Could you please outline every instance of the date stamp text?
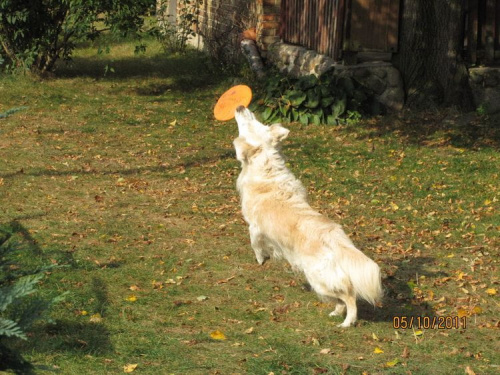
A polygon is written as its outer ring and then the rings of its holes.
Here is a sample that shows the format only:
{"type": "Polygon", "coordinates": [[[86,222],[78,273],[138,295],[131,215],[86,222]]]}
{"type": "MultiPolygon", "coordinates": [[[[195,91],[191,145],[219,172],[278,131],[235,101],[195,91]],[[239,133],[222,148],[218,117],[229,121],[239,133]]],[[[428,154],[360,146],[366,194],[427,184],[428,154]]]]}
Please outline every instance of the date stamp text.
{"type": "Polygon", "coordinates": [[[393,329],[417,329],[419,330],[424,329],[467,329],[467,316],[460,317],[456,316],[393,316],[393,329]]]}

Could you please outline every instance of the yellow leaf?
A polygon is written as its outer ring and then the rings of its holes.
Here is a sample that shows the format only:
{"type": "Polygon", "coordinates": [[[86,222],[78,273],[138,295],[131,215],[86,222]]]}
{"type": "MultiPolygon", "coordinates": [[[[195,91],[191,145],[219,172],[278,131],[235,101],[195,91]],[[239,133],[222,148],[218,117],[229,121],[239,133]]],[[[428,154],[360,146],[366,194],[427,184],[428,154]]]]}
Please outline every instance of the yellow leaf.
{"type": "Polygon", "coordinates": [[[468,312],[464,309],[463,308],[459,308],[457,311],[457,314],[459,318],[461,318],[467,316],[468,316],[468,312]]]}
{"type": "Polygon", "coordinates": [[[177,124],[177,120],[175,118],[173,121],[169,123],[169,125],[174,126],[177,124]]]}
{"type": "Polygon", "coordinates": [[[210,333],[210,337],[215,340],[226,340],[227,338],[224,333],[218,330],[217,330],[210,333]]]}
{"type": "Polygon", "coordinates": [[[392,361],[386,362],[385,366],[388,367],[393,367],[399,363],[399,361],[397,358],[392,361]]]}
{"type": "Polygon", "coordinates": [[[399,206],[393,202],[391,202],[390,205],[392,210],[395,211],[399,209],[399,206]]]}
{"type": "Polygon", "coordinates": [[[379,339],[375,333],[372,333],[372,336],[373,340],[378,341],[379,341],[379,339]]]}
{"type": "Polygon", "coordinates": [[[497,290],[494,288],[490,288],[486,290],[486,293],[491,296],[493,296],[497,294],[497,290]]]}
{"type": "Polygon", "coordinates": [[[137,297],[135,295],[131,295],[127,297],[126,300],[130,302],[134,302],[137,301],[137,297]]]}
{"type": "Polygon", "coordinates": [[[452,254],[447,255],[448,258],[452,258],[456,255],[452,253],[452,254]]]}
{"type": "Polygon", "coordinates": [[[84,310],[82,310],[81,312],[80,310],[80,315],[84,316],[88,315],[88,312],[84,310]]]}
{"type": "Polygon", "coordinates": [[[132,291],[138,291],[141,289],[136,285],[132,285],[128,288],[132,291]]]}
{"type": "Polygon", "coordinates": [[[129,373],[133,372],[137,368],[138,364],[128,364],[124,366],[123,367],[125,373],[129,373]]]}
{"type": "Polygon", "coordinates": [[[375,347],[374,352],[376,354],[380,354],[385,352],[379,347],[375,347]]]}
{"type": "Polygon", "coordinates": [[[423,335],[423,331],[419,330],[418,330],[414,332],[414,336],[419,336],[423,335]]]}
{"type": "Polygon", "coordinates": [[[251,327],[244,331],[245,334],[249,334],[253,333],[254,329],[255,328],[251,327]]]}
{"type": "Polygon", "coordinates": [[[102,321],[102,317],[101,314],[97,313],[92,315],[91,314],[90,321],[90,322],[97,323],[101,322],[102,321]]]}
{"type": "Polygon", "coordinates": [[[475,306],[472,310],[472,314],[481,314],[482,312],[482,308],[479,306],[475,306]]]}

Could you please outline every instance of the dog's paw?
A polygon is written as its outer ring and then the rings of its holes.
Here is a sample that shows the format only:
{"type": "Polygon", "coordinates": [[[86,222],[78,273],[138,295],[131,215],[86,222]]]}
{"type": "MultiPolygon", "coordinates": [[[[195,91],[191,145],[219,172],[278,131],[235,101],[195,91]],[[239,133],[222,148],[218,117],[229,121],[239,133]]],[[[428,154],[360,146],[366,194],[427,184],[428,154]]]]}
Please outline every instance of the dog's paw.
{"type": "Polygon", "coordinates": [[[260,265],[264,265],[267,260],[271,258],[269,257],[257,257],[257,261],[259,264],[260,265]]]}
{"type": "Polygon", "coordinates": [[[337,304],[335,308],[329,315],[330,316],[339,316],[344,315],[346,310],[346,306],[341,304],[337,304]]]}
{"type": "Polygon", "coordinates": [[[336,326],[342,328],[347,328],[351,326],[352,326],[353,323],[351,322],[345,322],[344,320],[344,322],[336,326]]]}

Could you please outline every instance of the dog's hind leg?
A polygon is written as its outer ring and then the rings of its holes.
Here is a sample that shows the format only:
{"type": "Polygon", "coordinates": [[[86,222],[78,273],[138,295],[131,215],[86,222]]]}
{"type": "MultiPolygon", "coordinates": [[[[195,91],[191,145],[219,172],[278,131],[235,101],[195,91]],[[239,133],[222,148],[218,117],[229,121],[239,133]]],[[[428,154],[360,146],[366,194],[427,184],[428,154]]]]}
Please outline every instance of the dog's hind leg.
{"type": "Polygon", "coordinates": [[[262,265],[270,258],[269,252],[266,249],[266,241],[265,237],[262,233],[258,228],[254,226],[250,226],[250,235],[251,245],[255,253],[256,258],[259,264],[262,265]]]}
{"type": "MultiPolygon", "coordinates": [[[[357,313],[356,296],[352,294],[346,294],[338,297],[343,301],[343,302],[347,311],[346,317],[343,323],[337,326],[343,327],[343,328],[351,326],[356,321],[357,317],[357,313]]],[[[336,308],[334,312],[338,309],[336,308]]]]}
{"type": "Polygon", "coordinates": [[[346,306],[343,301],[337,298],[334,298],[333,301],[336,305],[335,306],[334,312],[333,310],[329,315],[330,316],[340,316],[344,314],[345,314],[346,308],[346,306]]]}

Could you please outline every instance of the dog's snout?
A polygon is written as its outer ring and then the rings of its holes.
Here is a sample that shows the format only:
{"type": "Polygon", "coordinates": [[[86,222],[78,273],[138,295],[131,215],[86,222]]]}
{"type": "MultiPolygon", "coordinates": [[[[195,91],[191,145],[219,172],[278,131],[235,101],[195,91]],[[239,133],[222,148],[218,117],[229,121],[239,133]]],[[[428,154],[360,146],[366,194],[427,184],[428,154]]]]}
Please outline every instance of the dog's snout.
{"type": "Polygon", "coordinates": [[[241,114],[242,113],[245,111],[245,107],[243,105],[239,105],[236,109],[236,112],[241,114]]]}

